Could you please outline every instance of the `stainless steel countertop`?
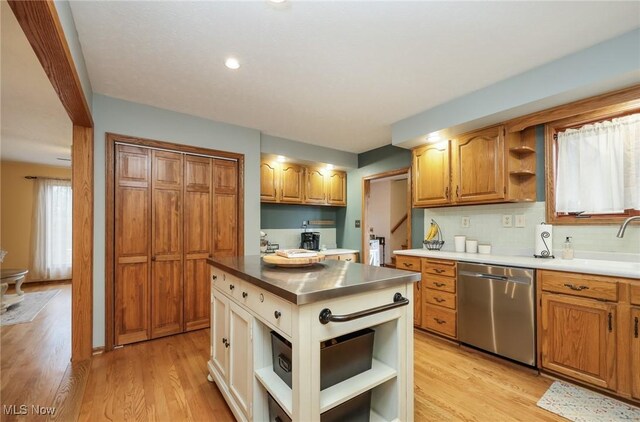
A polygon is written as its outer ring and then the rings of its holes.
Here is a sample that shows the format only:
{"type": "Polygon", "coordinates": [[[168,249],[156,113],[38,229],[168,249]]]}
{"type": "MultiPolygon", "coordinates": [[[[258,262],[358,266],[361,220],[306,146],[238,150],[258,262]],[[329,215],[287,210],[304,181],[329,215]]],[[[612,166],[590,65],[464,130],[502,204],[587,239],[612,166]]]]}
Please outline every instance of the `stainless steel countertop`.
{"type": "Polygon", "coordinates": [[[417,281],[421,278],[420,273],[366,265],[344,261],[328,260],[310,267],[298,268],[281,268],[262,263],[261,256],[250,256],[207,259],[209,264],[266,290],[296,305],[308,304],[323,300],[375,290],[417,281]]]}

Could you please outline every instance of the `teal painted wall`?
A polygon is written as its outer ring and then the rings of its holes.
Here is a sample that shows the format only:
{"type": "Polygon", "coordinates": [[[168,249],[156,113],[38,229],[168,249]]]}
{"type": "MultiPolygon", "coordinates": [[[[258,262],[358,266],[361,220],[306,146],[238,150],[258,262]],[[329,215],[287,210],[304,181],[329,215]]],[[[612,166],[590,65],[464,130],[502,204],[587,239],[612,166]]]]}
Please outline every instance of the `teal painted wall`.
{"type": "Polygon", "coordinates": [[[245,255],[259,254],[260,205],[259,198],[259,184],[251,181],[259,181],[260,143],[260,132],[256,130],[210,120],[100,95],[95,93],[93,97],[94,141],[95,145],[94,170],[94,280],[93,291],[94,297],[93,320],[93,346],[98,347],[104,345],[105,322],[105,259],[105,134],[109,132],[239,153],[245,154],[245,255]]]}
{"type": "MultiPolygon", "coordinates": [[[[361,250],[362,228],[355,228],[355,221],[362,219],[362,177],[411,166],[411,150],[388,145],[358,155],[358,168],[347,173],[347,207],[338,210],[337,227],[337,241],[338,247],[361,250]]],[[[424,213],[422,209],[412,209],[412,247],[422,247],[421,242],[424,235],[424,213]]]]}
{"type": "Polygon", "coordinates": [[[335,228],[339,208],[335,207],[309,206],[299,205],[273,204],[263,203],[261,206],[261,229],[294,229],[301,228],[303,220],[330,220],[334,222],[332,225],[318,226],[324,228],[335,228]]]}
{"type": "Polygon", "coordinates": [[[358,165],[358,156],[357,154],[320,146],[308,144],[290,139],[281,138],[264,134],[261,134],[261,142],[260,149],[263,154],[268,154],[281,155],[290,158],[318,163],[332,164],[341,168],[355,169],[358,165]]]}

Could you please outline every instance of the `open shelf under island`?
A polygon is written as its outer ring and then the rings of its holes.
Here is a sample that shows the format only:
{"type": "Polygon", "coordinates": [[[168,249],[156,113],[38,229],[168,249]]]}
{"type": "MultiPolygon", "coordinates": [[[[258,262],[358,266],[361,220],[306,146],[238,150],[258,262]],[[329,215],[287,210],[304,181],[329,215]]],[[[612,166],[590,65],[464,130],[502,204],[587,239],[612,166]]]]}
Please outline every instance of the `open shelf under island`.
{"type": "Polygon", "coordinates": [[[310,421],[331,420],[330,413],[370,391],[370,421],[413,420],[413,313],[410,304],[413,300],[413,283],[420,279],[420,274],[344,261],[328,261],[306,268],[278,268],[264,264],[259,256],[209,259],[211,267],[211,357],[208,366],[210,380],[215,381],[237,419],[241,421],[269,421],[269,401],[293,421],[310,421]],[[371,368],[321,390],[321,346],[328,341],[364,329],[374,330],[371,368]],[[272,354],[272,331],[291,344],[290,369],[284,357],[285,369],[291,374],[291,387],[274,371],[274,358],[272,354]]]}

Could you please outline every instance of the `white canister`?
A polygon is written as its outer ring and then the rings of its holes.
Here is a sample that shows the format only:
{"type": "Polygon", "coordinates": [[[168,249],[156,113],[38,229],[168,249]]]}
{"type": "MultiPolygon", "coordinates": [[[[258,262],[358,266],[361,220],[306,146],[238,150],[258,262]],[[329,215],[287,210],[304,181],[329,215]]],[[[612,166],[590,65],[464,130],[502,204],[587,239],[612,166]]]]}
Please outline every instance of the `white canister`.
{"type": "Polygon", "coordinates": [[[458,235],[454,236],[454,242],[455,252],[465,252],[465,246],[466,236],[461,235],[458,235]]]}
{"type": "Polygon", "coordinates": [[[478,241],[476,240],[466,240],[466,252],[469,253],[477,253],[478,251],[478,241]]]}
{"type": "Polygon", "coordinates": [[[483,254],[490,254],[491,252],[491,245],[489,244],[478,244],[478,253],[483,254]]]}

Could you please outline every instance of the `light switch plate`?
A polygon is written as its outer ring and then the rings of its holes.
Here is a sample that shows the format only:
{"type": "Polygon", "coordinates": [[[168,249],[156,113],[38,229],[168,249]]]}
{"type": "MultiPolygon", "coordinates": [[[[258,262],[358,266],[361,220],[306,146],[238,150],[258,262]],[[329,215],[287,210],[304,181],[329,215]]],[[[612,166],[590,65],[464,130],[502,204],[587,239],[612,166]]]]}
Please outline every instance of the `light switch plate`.
{"type": "Polygon", "coordinates": [[[503,215],[502,218],[502,226],[507,228],[512,227],[513,223],[513,216],[511,215],[503,215]]]}
{"type": "Polygon", "coordinates": [[[355,228],[360,228],[361,226],[361,221],[359,220],[355,220],[355,228]]]}
{"type": "Polygon", "coordinates": [[[465,216],[463,216],[461,220],[461,226],[464,228],[469,228],[470,226],[470,218],[465,216]]]}
{"type": "Polygon", "coordinates": [[[524,228],[526,224],[525,217],[525,215],[521,215],[515,215],[515,220],[514,218],[515,226],[515,227],[520,228],[524,228]]]}

